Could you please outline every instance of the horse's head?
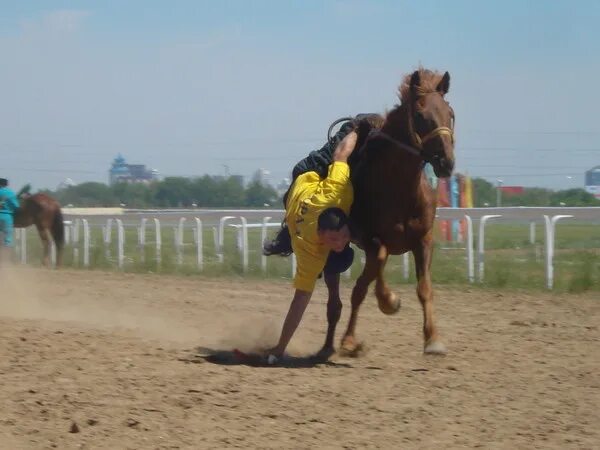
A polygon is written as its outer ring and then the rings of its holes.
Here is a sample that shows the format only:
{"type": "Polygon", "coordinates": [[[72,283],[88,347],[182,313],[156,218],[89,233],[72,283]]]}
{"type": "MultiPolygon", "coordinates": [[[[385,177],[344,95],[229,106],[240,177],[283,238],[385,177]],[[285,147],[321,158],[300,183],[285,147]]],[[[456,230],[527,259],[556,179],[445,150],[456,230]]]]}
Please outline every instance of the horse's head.
{"type": "Polygon", "coordinates": [[[412,75],[407,76],[401,88],[401,95],[403,103],[407,103],[409,115],[408,120],[408,126],[413,146],[419,150],[424,160],[432,165],[437,177],[447,177],[451,175],[455,164],[454,151],[454,112],[444,97],[449,89],[450,76],[447,71],[443,75],[424,69],[416,70],[412,75]]]}

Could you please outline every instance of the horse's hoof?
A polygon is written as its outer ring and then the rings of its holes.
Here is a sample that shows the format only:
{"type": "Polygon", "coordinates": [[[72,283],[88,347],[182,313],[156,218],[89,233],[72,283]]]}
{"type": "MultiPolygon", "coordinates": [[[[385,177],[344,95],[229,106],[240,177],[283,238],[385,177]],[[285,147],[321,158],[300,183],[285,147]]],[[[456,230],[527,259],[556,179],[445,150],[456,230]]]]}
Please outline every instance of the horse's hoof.
{"type": "Polygon", "coordinates": [[[427,344],[424,349],[424,353],[426,354],[435,355],[446,355],[447,351],[446,347],[445,346],[442,342],[438,341],[432,341],[427,344]]]}
{"type": "Polygon", "coordinates": [[[355,358],[361,355],[364,350],[364,346],[362,342],[357,342],[353,339],[344,339],[340,348],[339,353],[342,356],[347,357],[351,357],[355,358]]]}
{"type": "Polygon", "coordinates": [[[335,354],[335,349],[332,347],[323,347],[320,351],[313,356],[314,359],[321,362],[325,362],[328,361],[331,356],[335,354]]]}
{"type": "Polygon", "coordinates": [[[389,295],[389,298],[381,299],[378,298],[378,305],[381,312],[387,315],[389,315],[397,313],[401,306],[401,300],[393,293],[389,295]]]}

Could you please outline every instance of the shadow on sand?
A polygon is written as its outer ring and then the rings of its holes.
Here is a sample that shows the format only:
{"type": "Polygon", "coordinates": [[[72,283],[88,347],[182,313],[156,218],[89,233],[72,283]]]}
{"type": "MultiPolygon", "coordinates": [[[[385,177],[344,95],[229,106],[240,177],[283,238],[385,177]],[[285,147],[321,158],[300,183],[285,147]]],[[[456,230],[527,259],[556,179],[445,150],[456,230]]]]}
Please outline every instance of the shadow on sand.
{"type": "Polygon", "coordinates": [[[219,365],[239,365],[253,367],[286,368],[311,368],[319,366],[341,368],[353,368],[351,364],[337,362],[320,358],[313,355],[300,357],[286,356],[273,365],[268,364],[263,356],[256,354],[248,354],[242,356],[234,350],[221,350],[204,347],[196,347],[189,356],[180,358],[181,361],[189,363],[200,363],[207,362],[219,365]]]}

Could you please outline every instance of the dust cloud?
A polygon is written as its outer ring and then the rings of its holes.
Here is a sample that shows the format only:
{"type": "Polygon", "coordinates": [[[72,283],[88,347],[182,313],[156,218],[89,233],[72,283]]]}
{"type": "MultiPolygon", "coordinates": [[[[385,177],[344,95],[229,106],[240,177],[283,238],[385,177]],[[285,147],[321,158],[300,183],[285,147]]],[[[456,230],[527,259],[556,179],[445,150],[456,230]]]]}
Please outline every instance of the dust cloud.
{"type": "Polygon", "coordinates": [[[174,323],[171,319],[153,314],[149,311],[128,310],[119,302],[109,301],[93,302],[84,290],[80,293],[71,292],[63,297],[57,295],[53,286],[53,280],[51,271],[26,269],[13,266],[0,268],[0,316],[18,319],[41,320],[72,323],[102,329],[120,328],[130,330],[141,337],[174,342],[192,342],[200,336],[199,331],[194,327],[174,323]]]}
{"type": "MultiPolygon", "coordinates": [[[[239,349],[245,352],[258,352],[274,346],[278,339],[283,316],[267,317],[257,314],[241,316],[235,308],[225,308],[217,314],[213,312],[202,316],[200,320],[189,320],[191,310],[197,311],[196,305],[191,305],[188,311],[182,311],[173,301],[173,293],[166,288],[160,307],[153,307],[133,298],[131,292],[120,290],[111,292],[112,280],[118,274],[105,274],[107,286],[92,282],[85,286],[75,286],[65,281],[62,271],[26,268],[18,266],[0,267],[0,317],[29,320],[43,320],[61,323],[65,326],[125,331],[144,339],[158,340],[166,344],[193,344],[219,349],[239,349]]],[[[75,282],[78,277],[86,278],[86,272],[72,271],[67,278],[75,282]]],[[[301,340],[296,339],[290,349],[297,352],[303,347],[301,340]]],[[[188,296],[196,295],[193,289],[177,288],[177,294],[183,289],[188,296]]],[[[148,285],[148,296],[153,287],[148,285]]]]}

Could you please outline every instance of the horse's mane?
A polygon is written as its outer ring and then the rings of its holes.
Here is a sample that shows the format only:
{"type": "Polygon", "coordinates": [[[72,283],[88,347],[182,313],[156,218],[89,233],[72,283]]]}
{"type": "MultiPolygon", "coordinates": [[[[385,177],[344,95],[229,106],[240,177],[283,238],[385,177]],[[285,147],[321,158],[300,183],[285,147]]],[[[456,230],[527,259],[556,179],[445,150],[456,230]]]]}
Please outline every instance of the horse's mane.
{"type": "MultiPolygon", "coordinates": [[[[435,92],[439,84],[443,77],[441,73],[420,67],[418,70],[420,77],[420,83],[418,89],[419,95],[435,92]]],[[[401,102],[408,102],[412,99],[410,85],[412,73],[405,75],[402,82],[399,87],[398,94],[401,102]]]]}
{"type": "Polygon", "coordinates": [[[22,187],[20,191],[18,192],[17,197],[20,198],[24,196],[29,196],[31,192],[32,185],[29,183],[22,187]]]}

